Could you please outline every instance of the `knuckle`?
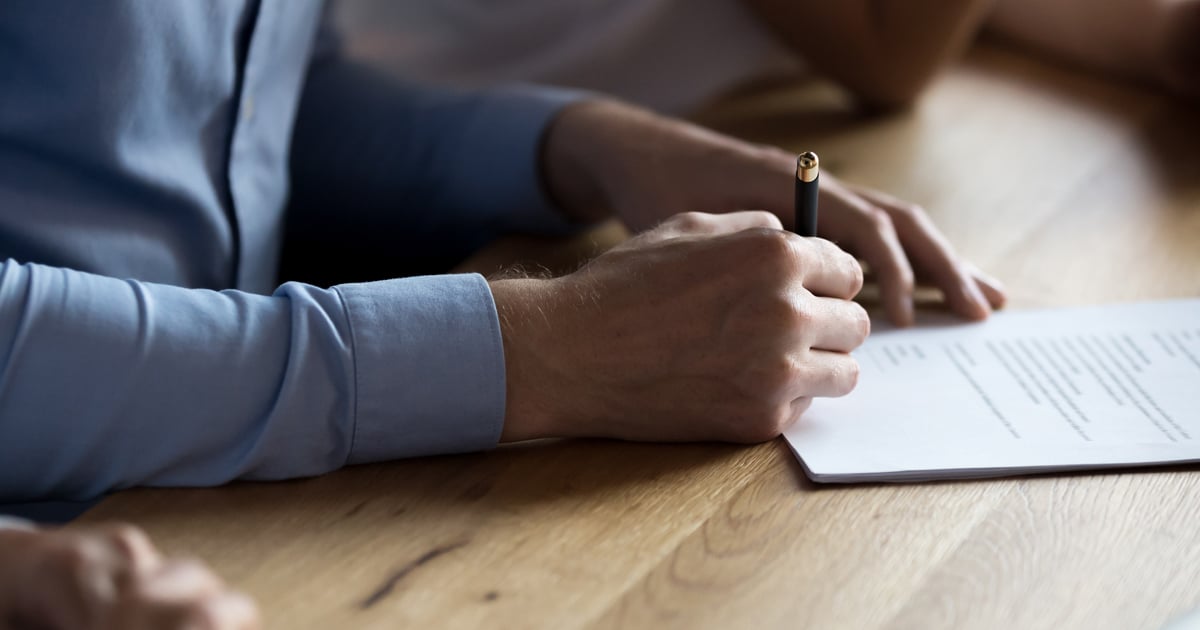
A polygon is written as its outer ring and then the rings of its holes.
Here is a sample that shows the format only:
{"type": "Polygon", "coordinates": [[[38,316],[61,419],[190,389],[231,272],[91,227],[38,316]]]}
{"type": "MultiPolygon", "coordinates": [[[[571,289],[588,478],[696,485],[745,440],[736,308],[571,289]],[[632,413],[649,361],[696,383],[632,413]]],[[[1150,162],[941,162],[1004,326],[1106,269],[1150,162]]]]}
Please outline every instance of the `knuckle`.
{"type": "Polygon", "coordinates": [[[107,540],[117,552],[127,559],[132,558],[149,544],[149,540],[145,533],[139,528],[129,524],[122,523],[111,526],[107,534],[107,540]]]}
{"type": "Polygon", "coordinates": [[[865,283],[865,279],[862,266],[857,259],[847,253],[843,252],[844,262],[849,278],[849,287],[851,296],[856,295],[862,290],[865,283]]]}
{"type": "Polygon", "coordinates": [[[871,224],[876,231],[883,232],[894,230],[894,225],[892,217],[888,212],[876,206],[870,206],[866,211],[866,215],[871,224]]]}
{"type": "Polygon", "coordinates": [[[748,215],[753,218],[755,222],[759,223],[766,228],[781,231],[783,228],[782,223],[776,215],[768,211],[762,210],[753,210],[751,211],[746,211],[748,215]]]}
{"type": "Polygon", "coordinates": [[[856,387],[860,373],[859,363],[851,358],[830,370],[827,376],[829,380],[829,390],[834,397],[847,395],[856,387]]]}
{"type": "Polygon", "coordinates": [[[759,260],[771,269],[781,269],[786,270],[794,267],[796,250],[792,240],[793,236],[781,230],[762,227],[749,229],[744,231],[743,245],[755,259],[759,260]]]}
{"type": "Polygon", "coordinates": [[[791,328],[801,330],[805,330],[813,327],[819,324],[819,316],[813,299],[803,299],[799,300],[790,300],[786,302],[789,318],[788,322],[791,328]]]}
{"type": "Polygon", "coordinates": [[[806,265],[818,270],[821,274],[839,278],[844,281],[855,294],[861,290],[864,281],[862,266],[856,258],[836,244],[825,240],[815,240],[815,249],[809,250],[806,265]]]}
{"type": "Polygon", "coordinates": [[[758,380],[761,385],[767,399],[776,399],[780,393],[787,390],[795,378],[796,369],[793,361],[785,355],[779,355],[769,360],[758,380]]]}
{"type": "Polygon", "coordinates": [[[711,217],[703,213],[691,211],[676,214],[666,222],[677,230],[687,233],[700,232],[708,228],[711,224],[711,217]]]}
{"type": "Polygon", "coordinates": [[[904,220],[908,221],[917,220],[925,216],[925,210],[920,206],[916,204],[908,202],[903,202],[895,205],[892,209],[892,217],[893,221],[900,220],[904,220]]]}
{"type": "Polygon", "coordinates": [[[787,388],[794,374],[794,368],[791,361],[781,353],[757,358],[738,373],[735,384],[745,404],[738,411],[740,423],[754,422],[762,414],[761,406],[778,397],[780,392],[787,388]]]}
{"type": "Polygon", "coordinates": [[[864,307],[856,302],[851,302],[853,313],[853,324],[856,328],[855,332],[858,340],[856,346],[860,345],[869,337],[871,330],[871,322],[869,314],[864,307]]]}
{"type": "Polygon", "coordinates": [[[861,375],[861,366],[856,360],[851,359],[848,364],[847,386],[846,393],[848,394],[856,388],[861,375]]]}
{"type": "Polygon", "coordinates": [[[797,333],[802,334],[821,325],[822,314],[817,301],[802,287],[774,290],[766,297],[762,310],[761,319],[753,323],[755,334],[769,337],[782,343],[794,338],[797,333]]]}
{"type": "Polygon", "coordinates": [[[215,590],[223,587],[223,582],[205,563],[196,558],[183,558],[176,561],[177,569],[196,584],[202,584],[215,590]]]}

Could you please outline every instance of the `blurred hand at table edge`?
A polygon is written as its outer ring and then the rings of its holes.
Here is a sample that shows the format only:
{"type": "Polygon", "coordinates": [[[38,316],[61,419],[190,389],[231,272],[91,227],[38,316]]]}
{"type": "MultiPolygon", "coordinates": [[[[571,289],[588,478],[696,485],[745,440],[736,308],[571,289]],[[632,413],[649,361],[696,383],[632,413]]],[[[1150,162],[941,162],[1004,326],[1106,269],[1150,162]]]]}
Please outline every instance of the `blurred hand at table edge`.
{"type": "Polygon", "coordinates": [[[164,558],[139,528],[120,524],[74,529],[0,528],[0,626],[6,629],[71,630],[253,630],[261,627],[258,610],[251,598],[231,590],[199,561],[164,558]]]}

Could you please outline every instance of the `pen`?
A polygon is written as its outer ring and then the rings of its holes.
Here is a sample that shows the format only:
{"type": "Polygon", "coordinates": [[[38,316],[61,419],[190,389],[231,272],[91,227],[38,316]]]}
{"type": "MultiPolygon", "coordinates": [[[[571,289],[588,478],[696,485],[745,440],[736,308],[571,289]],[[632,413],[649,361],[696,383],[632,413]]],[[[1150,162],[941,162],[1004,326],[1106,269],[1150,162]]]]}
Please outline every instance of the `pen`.
{"type": "Polygon", "coordinates": [[[800,154],[797,159],[794,203],[795,221],[794,231],[800,236],[813,237],[817,235],[819,171],[819,157],[814,153],[810,151],[800,154]]]}

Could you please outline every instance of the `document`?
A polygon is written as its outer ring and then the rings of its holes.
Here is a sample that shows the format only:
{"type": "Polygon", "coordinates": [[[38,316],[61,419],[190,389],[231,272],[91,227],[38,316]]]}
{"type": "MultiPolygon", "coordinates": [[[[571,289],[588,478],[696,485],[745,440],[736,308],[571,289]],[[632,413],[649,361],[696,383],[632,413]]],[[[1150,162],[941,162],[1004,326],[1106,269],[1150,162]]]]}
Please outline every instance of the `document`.
{"type": "Polygon", "coordinates": [[[1016,475],[1039,472],[1200,462],[1200,303],[1199,299],[994,314],[988,321],[875,332],[854,355],[861,369],[858,386],[848,397],[818,400],[784,436],[812,479],[819,482],[905,481],[1016,475]]]}

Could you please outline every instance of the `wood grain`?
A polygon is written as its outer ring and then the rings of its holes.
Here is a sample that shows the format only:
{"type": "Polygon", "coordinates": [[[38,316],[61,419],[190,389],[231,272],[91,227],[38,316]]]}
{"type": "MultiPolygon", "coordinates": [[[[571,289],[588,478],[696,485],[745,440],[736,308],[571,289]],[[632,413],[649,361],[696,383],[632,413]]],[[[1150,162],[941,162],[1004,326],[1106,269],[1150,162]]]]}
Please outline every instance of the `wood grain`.
{"type": "MultiPolygon", "coordinates": [[[[443,457],[352,468],[319,479],[199,490],[139,490],[115,494],[83,518],[84,522],[118,519],[140,523],[169,553],[198,556],[260,601],[272,628],[502,627],[507,628],[1154,628],[1200,603],[1200,474],[1187,468],[915,485],[817,486],[807,481],[782,442],[754,446],[630,444],[604,441],[547,441],[467,456],[443,457]]],[[[996,48],[982,47],[939,82],[912,112],[866,119],[825,84],[791,86],[739,98],[698,115],[701,121],[740,136],[793,148],[819,147],[824,164],[852,182],[884,189],[923,204],[961,251],[1009,284],[1014,308],[1200,296],[1200,115],[1160,96],[1062,71],[996,48]]],[[[518,260],[562,270],[621,237],[621,228],[611,225],[564,247],[526,240],[504,243],[475,261],[486,272],[518,260]]]]}

